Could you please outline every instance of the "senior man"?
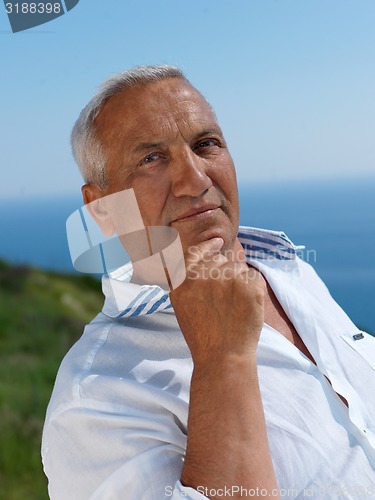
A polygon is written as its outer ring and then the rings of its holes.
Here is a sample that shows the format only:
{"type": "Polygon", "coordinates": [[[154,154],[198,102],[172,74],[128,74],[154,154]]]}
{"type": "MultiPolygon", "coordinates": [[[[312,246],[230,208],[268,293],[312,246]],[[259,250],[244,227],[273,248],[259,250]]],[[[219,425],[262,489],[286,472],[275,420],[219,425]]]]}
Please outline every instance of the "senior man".
{"type": "Polygon", "coordinates": [[[296,247],[282,232],[239,227],[239,204],[234,164],[212,108],[176,67],[139,67],[109,79],[80,115],[72,134],[73,149],[86,183],[81,189],[86,205],[124,190],[133,189],[145,226],[168,226],[178,231],[185,255],[187,274],[184,282],[169,293],[155,283],[136,284],[128,267],[103,278],[107,296],[102,312],[93,320],[62,362],[47,414],[43,437],[43,458],[51,499],[132,499],[249,497],[326,498],[362,499],[375,494],[375,382],[374,339],[357,328],[334,301],[311,267],[296,256],[296,247]],[[110,283],[117,283],[116,293],[122,295],[120,311],[110,283]]]}

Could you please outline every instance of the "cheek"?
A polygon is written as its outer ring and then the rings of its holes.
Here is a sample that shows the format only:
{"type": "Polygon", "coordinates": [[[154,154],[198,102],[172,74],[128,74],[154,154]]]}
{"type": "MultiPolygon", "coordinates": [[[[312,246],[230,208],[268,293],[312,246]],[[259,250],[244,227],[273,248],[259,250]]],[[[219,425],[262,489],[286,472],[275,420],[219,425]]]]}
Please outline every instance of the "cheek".
{"type": "Polygon", "coordinates": [[[151,181],[143,178],[140,182],[136,181],[132,184],[143,221],[145,226],[156,225],[162,225],[162,220],[163,210],[167,194],[165,187],[155,180],[151,181]]]}
{"type": "Polygon", "coordinates": [[[233,162],[229,161],[222,163],[220,166],[216,164],[216,169],[213,171],[211,179],[213,182],[221,192],[226,201],[224,211],[229,219],[234,231],[235,235],[237,235],[238,227],[240,219],[240,212],[238,190],[235,168],[233,162]]]}
{"type": "Polygon", "coordinates": [[[222,163],[217,165],[212,169],[211,174],[211,179],[220,189],[225,195],[229,202],[233,204],[238,202],[238,189],[235,169],[233,163],[234,162],[223,161],[222,163]]]}

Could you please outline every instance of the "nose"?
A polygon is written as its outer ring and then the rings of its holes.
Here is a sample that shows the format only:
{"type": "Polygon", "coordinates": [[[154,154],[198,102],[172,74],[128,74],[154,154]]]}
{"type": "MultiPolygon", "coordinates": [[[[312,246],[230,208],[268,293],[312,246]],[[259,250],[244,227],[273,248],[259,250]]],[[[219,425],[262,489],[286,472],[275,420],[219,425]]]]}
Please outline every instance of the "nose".
{"type": "Polygon", "coordinates": [[[207,166],[205,160],[194,153],[194,151],[188,149],[181,152],[173,158],[171,166],[171,189],[174,196],[178,198],[183,196],[198,197],[201,195],[212,186],[212,180],[206,173],[207,166]]]}

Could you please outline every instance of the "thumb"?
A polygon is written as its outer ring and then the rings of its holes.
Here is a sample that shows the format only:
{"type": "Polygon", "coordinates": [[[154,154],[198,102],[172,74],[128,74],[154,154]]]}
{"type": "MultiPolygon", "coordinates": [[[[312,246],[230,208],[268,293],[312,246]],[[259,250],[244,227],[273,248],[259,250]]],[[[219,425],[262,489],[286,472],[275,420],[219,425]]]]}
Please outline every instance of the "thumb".
{"type": "Polygon", "coordinates": [[[197,263],[204,259],[204,258],[208,258],[213,255],[219,253],[224,244],[224,240],[218,236],[214,238],[210,239],[197,244],[197,245],[190,247],[187,252],[186,259],[189,263],[197,263]]]}

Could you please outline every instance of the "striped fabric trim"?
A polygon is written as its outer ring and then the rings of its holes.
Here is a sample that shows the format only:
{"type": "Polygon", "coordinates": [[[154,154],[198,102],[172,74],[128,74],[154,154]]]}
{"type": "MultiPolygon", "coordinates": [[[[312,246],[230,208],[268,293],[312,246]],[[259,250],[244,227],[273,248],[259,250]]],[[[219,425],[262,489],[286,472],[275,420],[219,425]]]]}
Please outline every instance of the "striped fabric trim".
{"type": "Polygon", "coordinates": [[[249,228],[240,226],[238,236],[239,240],[243,247],[247,258],[267,259],[271,257],[280,260],[293,260],[296,256],[296,247],[286,235],[282,232],[271,231],[255,228],[249,228]]]}
{"type": "Polygon", "coordinates": [[[150,305],[155,303],[155,299],[158,300],[160,296],[164,296],[165,292],[158,287],[150,287],[145,289],[144,289],[133,299],[125,310],[120,313],[117,317],[125,317],[136,316],[149,313],[150,305]]]}
{"type": "MultiPolygon", "coordinates": [[[[302,247],[296,247],[286,235],[282,232],[239,226],[238,238],[245,251],[246,259],[266,259],[275,258],[279,260],[292,260],[296,258],[296,250],[302,247]]],[[[138,294],[128,305],[124,310],[120,311],[116,316],[105,312],[105,306],[102,311],[111,317],[120,318],[134,317],[142,315],[150,315],[154,313],[163,311],[168,312],[172,312],[173,308],[169,298],[169,293],[158,286],[154,285],[142,285],[138,294]]],[[[112,301],[115,298],[111,297],[112,301]]]]}

